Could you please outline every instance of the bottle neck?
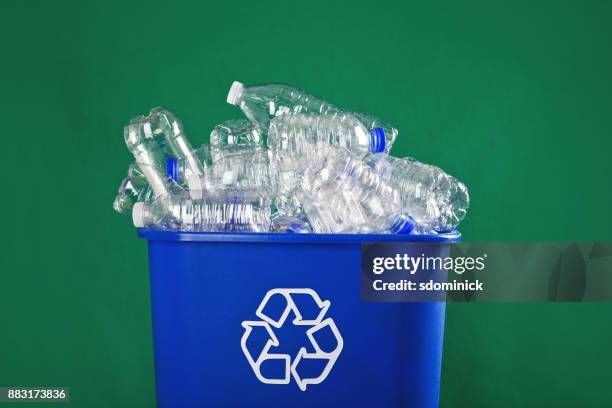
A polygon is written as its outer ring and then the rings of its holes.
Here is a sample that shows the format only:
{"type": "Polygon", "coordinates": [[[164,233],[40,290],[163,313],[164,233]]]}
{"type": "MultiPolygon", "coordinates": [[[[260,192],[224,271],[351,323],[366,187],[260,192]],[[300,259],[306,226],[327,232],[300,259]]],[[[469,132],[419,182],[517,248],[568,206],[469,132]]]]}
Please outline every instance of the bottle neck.
{"type": "Polygon", "coordinates": [[[390,228],[390,232],[398,234],[409,234],[414,229],[415,225],[415,221],[411,216],[404,214],[399,214],[396,218],[390,228]]]}
{"type": "Polygon", "coordinates": [[[386,147],[385,131],[381,128],[371,128],[370,131],[370,139],[369,150],[373,153],[377,153],[384,152],[386,147]]]}
{"type": "Polygon", "coordinates": [[[245,88],[243,84],[237,81],[234,81],[231,86],[227,97],[227,102],[232,105],[239,105],[243,95],[244,89],[245,88]]]}

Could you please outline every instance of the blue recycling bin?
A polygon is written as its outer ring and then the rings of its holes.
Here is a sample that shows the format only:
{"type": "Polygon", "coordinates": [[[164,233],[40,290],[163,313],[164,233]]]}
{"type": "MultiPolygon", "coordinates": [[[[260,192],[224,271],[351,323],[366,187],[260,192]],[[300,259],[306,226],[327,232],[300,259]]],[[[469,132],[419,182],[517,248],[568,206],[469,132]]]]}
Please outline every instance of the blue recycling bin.
{"type": "Polygon", "coordinates": [[[360,276],[361,244],[384,242],[426,242],[436,246],[442,255],[449,252],[449,244],[460,239],[459,232],[430,236],[393,235],[337,235],[242,233],[191,233],[143,230],[138,235],[148,240],[156,379],[157,404],[160,408],[177,407],[281,406],[304,407],[371,406],[384,407],[438,407],[445,309],[445,303],[369,303],[360,301],[360,276]]]}

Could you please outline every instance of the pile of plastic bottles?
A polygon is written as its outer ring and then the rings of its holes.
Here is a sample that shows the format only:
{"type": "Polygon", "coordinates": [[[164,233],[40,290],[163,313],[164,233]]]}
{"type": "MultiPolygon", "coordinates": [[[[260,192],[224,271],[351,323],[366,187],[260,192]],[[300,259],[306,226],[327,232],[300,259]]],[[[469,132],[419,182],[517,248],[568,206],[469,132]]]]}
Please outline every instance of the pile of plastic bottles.
{"type": "Polygon", "coordinates": [[[182,124],[171,111],[155,107],[148,116],[135,117],[124,129],[125,143],[135,158],[114,202],[115,210],[126,215],[131,212],[135,227],[180,231],[320,233],[390,233],[435,234],[453,230],[465,216],[469,203],[468,191],[464,184],[435,166],[421,163],[411,158],[396,158],[388,155],[399,131],[372,115],[342,110],[321,99],[285,84],[270,84],[247,87],[235,81],[229,91],[227,102],[240,108],[247,119],[226,121],[212,129],[209,143],[193,150],[184,132],[182,124]]]}

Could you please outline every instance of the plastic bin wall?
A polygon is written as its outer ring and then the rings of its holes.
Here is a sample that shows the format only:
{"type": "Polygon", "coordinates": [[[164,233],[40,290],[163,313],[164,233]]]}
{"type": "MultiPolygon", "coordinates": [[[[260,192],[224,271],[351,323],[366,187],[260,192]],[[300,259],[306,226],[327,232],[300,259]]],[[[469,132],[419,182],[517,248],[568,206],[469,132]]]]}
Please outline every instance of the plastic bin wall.
{"type": "Polygon", "coordinates": [[[142,230],[139,235],[148,240],[157,396],[158,407],[267,406],[318,407],[359,406],[382,406],[438,407],[445,309],[445,303],[365,303],[360,300],[360,245],[367,242],[434,242],[441,252],[450,250],[448,243],[459,240],[459,233],[436,236],[182,233],[142,230]]]}

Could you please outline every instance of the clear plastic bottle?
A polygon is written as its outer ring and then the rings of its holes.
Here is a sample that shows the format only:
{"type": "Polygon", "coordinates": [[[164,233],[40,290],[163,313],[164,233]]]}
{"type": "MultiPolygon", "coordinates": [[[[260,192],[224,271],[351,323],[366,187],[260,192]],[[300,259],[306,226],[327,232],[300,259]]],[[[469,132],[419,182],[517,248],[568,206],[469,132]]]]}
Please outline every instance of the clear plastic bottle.
{"type": "MultiPolygon", "coordinates": [[[[186,165],[184,159],[177,159],[171,156],[167,156],[165,169],[160,165],[153,167],[140,163],[133,163],[128,166],[128,175],[122,182],[118,190],[118,193],[113,203],[113,208],[118,212],[122,214],[127,214],[131,211],[134,204],[139,201],[144,202],[151,201],[156,197],[149,184],[145,173],[164,174],[166,178],[165,183],[169,187],[171,191],[178,191],[182,189],[187,189],[189,185],[184,181],[189,178],[191,169],[186,165]]],[[[195,155],[205,168],[209,167],[211,162],[210,151],[210,146],[204,145],[194,151],[195,155]]],[[[205,188],[210,188],[207,184],[205,188]]]]}
{"type": "Polygon", "coordinates": [[[396,233],[410,233],[415,224],[413,219],[402,210],[400,196],[396,190],[370,167],[354,156],[345,149],[336,147],[329,147],[321,157],[321,161],[315,162],[305,172],[302,179],[302,191],[317,202],[326,205],[334,200],[341,200],[348,203],[346,208],[336,209],[329,205],[333,216],[337,216],[350,214],[353,221],[353,226],[363,232],[396,233]]]}
{"type": "Polygon", "coordinates": [[[169,190],[164,173],[160,169],[164,167],[169,154],[176,158],[184,161],[185,165],[190,170],[186,174],[189,187],[193,198],[200,198],[204,187],[201,183],[204,176],[203,167],[195,155],[191,146],[182,129],[182,125],[173,113],[161,107],[152,109],[148,116],[139,116],[131,120],[124,130],[124,135],[127,147],[133,154],[137,163],[144,165],[143,172],[156,196],[160,197],[168,194],[169,190]]]}
{"type": "Polygon", "coordinates": [[[119,213],[126,215],[130,213],[135,203],[139,201],[144,202],[150,201],[152,199],[153,193],[146,180],[144,177],[131,178],[126,176],[123,180],[118,190],[118,193],[113,202],[113,209],[119,213]]]}
{"type": "Polygon", "coordinates": [[[209,194],[204,198],[196,200],[174,196],[168,200],[157,199],[151,203],[138,202],[134,205],[132,213],[134,225],[139,228],[150,228],[183,231],[214,232],[267,232],[270,227],[270,205],[267,199],[255,193],[245,194],[244,192],[228,191],[221,194],[209,194]]]}
{"type": "Polygon", "coordinates": [[[303,216],[284,216],[272,217],[270,232],[283,233],[312,233],[312,229],[306,217],[302,215],[303,216]]]}
{"type": "MultiPolygon", "coordinates": [[[[172,156],[166,156],[165,165],[158,164],[154,170],[158,173],[163,173],[171,181],[186,189],[190,189],[190,185],[188,181],[197,176],[193,173],[191,168],[184,159],[178,159],[172,156]]],[[[209,145],[203,145],[192,152],[201,165],[203,175],[197,185],[198,187],[206,189],[210,188],[208,176],[212,162],[211,155],[211,150],[209,145]]],[[[149,165],[138,163],[132,163],[128,168],[128,176],[133,179],[143,179],[146,184],[145,171],[149,171],[149,165]]]]}
{"type": "Polygon", "coordinates": [[[360,212],[360,208],[351,200],[341,194],[336,194],[327,198],[325,204],[317,201],[305,194],[298,193],[298,197],[301,203],[303,210],[312,229],[316,233],[329,234],[348,233],[355,233],[358,225],[365,225],[365,219],[360,212]]]}
{"type": "Polygon", "coordinates": [[[454,177],[449,175],[439,168],[435,166],[422,163],[410,158],[399,159],[392,157],[387,157],[376,162],[376,170],[400,194],[403,209],[413,217],[423,230],[432,229],[439,232],[446,232],[454,229],[466,215],[469,204],[469,194],[466,186],[454,177]]]}
{"type": "Polygon", "coordinates": [[[276,195],[278,187],[278,176],[275,171],[276,167],[271,165],[269,155],[267,150],[258,148],[250,149],[245,148],[239,153],[224,156],[214,162],[210,168],[209,175],[209,183],[212,189],[227,189],[256,190],[269,197],[276,195]]]}
{"type": "Polygon", "coordinates": [[[154,132],[147,118],[140,116],[132,119],[128,125],[124,128],[124,136],[127,147],[132,153],[136,161],[142,168],[142,172],[153,192],[156,197],[161,197],[168,196],[170,190],[170,186],[163,168],[169,153],[166,149],[164,139],[154,132]]]}
{"type": "Polygon", "coordinates": [[[273,210],[274,214],[278,216],[291,217],[297,216],[303,212],[301,204],[298,198],[294,192],[286,194],[277,194],[273,199],[273,210]]]}
{"type": "Polygon", "coordinates": [[[210,135],[210,143],[213,161],[217,161],[226,156],[241,153],[246,150],[251,151],[259,149],[262,150],[264,146],[264,136],[260,130],[251,122],[245,119],[229,120],[215,126],[210,135]]]}
{"type": "Polygon", "coordinates": [[[381,153],[368,153],[362,160],[364,163],[372,168],[375,168],[377,162],[384,159],[388,155],[381,153]]]}
{"type": "Polygon", "coordinates": [[[378,118],[366,113],[356,112],[349,112],[365,125],[367,128],[372,129],[379,128],[383,130],[385,138],[385,142],[384,153],[388,154],[397,138],[398,133],[397,129],[379,119],[378,118]]]}
{"type": "MultiPolygon", "coordinates": [[[[265,84],[245,87],[241,82],[234,81],[228,93],[227,102],[240,108],[248,119],[255,124],[264,132],[268,131],[270,121],[273,117],[288,114],[308,113],[321,114],[339,114],[345,112],[322,99],[285,84],[265,84]]],[[[358,113],[352,113],[366,126],[370,128],[382,128],[386,139],[384,149],[388,153],[398,134],[397,129],[375,117],[368,114],[358,113]]]]}
{"type": "Polygon", "coordinates": [[[300,171],[318,157],[323,149],[329,146],[340,146],[345,148],[360,159],[370,152],[382,152],[385,140],[379,128],[369,130],[358,120],[353,116],[348,114],[330,115],[298,114],[300,115],[286,115],[275,118],[270,123],[268,139],[268,145],[277,160],[280,171],[300,171]]]}

